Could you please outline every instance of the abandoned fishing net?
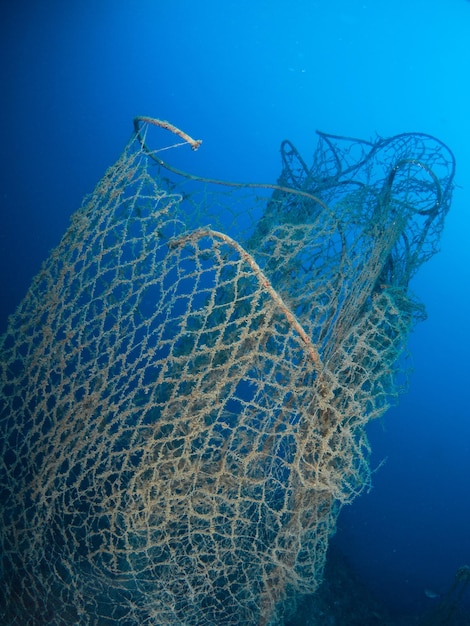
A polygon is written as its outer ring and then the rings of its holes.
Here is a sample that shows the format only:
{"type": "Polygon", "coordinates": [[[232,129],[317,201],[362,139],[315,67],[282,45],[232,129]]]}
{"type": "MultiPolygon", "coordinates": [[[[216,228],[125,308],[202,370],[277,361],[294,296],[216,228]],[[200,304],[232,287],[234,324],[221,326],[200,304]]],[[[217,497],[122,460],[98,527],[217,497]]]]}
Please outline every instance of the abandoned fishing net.
{"type": "Polygon", "coordinates": [[[282,144],[283,169],[277,185],[227,184],[183,174],[161,161],[162,153],[152,147],[152,133],[174,132],[195,150],[200,144],[166,122],[137,117],[133,136],[122,154],[72,218],[71,225],[34,280],[0,342],[1,622],[10,625],[236,625],[281,623],[300,595],[314,592],[322,579],[328,543],[341,508],[370,484],[366,422],[382,415],[407,383],[403,355],[408,332],[425,311],[407,290],[412,275],[436,250],[451,196],[455,160],[444,144],[425,134],[405,134],[372,142],[321,134],[310,168],[289,141],[282,144]]]}

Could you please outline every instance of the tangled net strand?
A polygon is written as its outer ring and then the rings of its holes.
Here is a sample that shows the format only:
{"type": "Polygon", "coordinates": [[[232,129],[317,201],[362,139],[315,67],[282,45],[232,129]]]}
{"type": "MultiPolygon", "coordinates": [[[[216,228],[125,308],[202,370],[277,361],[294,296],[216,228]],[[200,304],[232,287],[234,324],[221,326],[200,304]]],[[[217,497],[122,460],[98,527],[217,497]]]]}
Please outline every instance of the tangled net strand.
{"type": "Polygon", "coordinates": [[[279,623],[301,594],[314,592],[321,581],[328,543],[342,504],[349,502],[370,483],[366,422],[383,414],[403,387],[403,351],[412,324],[424,316],[424,308],[407,292],[411,276],[435,251],[450,201],[454,168],[453,156],[443,144],[428,135],[408,134],[372,143],[322,134],[310,169],[289,141],[282,144],[283,169],[278,185],[230,185],[186,175],[168,167],[146,143],[156,125],[176,133],[195,150],[201,144],[166,122],[137,117],[132,140],[73,217],[71,225],[34,280],[0,342],[1,549],[0,615],[4,624],[234,625],[279,623]]]}

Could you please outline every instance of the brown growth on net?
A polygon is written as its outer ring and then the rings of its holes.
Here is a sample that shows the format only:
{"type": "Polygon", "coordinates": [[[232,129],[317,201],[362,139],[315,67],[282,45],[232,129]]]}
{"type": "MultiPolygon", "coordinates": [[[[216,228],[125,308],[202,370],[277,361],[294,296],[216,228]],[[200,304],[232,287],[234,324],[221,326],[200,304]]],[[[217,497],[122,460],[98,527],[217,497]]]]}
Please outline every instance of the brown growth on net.
{"type": "Polygon", "coordinates": [[[403,351],[412,322],[423,317],[423,307],[408,293],[409,278],[435,251],[451,195],[454,159],[442,143],[426,135],[402,135],[373,143],[322,135],[310,169],[288,141],[282,145],[283,168],[278,185],[235,184],[186,175],[168,166],[147,145],[150,130],[168,130],[196,149],[200,143],[167,122],[137,117],[134,134],[119,160],[108,170],[34,280],[0,342],[1,547],[0,616],[4,624],[264,624],[280,622],[301,594],[313,592],[321,581],[327,546],[342,504],[350,501],[370,483],[366,422],[383,414],[403,388],[403,351]]]}
{"type": "Polygon", "coordinates": [[[259,282],[260,286],[270,295],[273,301],[283,313],[291,327],[297,332],[313,362],[317,371],[321,372],[321,363],[319,355],[315,347],[306,333],[292,312],[272,286],[268,278],[262,271],[252,256],[242,248],[243,247],[226,234],[209,229],[193,231],[189,234],[173,240],[168,244],[173,247],[179,245],[183,245],[188,242],[194,242],[203,237],[209,236],[215,240],[220,240],[234,248],[243,260],[249,265],[259,282]]]}

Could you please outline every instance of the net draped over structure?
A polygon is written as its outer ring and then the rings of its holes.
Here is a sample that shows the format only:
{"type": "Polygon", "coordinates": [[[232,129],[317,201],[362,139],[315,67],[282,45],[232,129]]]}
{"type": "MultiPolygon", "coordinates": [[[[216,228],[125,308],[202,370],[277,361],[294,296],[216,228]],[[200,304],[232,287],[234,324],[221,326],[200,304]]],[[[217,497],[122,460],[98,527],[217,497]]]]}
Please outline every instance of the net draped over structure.
{"type": "MultiPolygon", "coordinates": [[[[412,325],[425,311],[407,290],[411,276],[436,250],[451,195],[455,161],[443,143],[424,134],[406,134],[370,142],[321,134],[310,168],[289,141],[282,144],[283,169],[277,185],[223,185],[169,169],[149,147],[156,120],[136,118],[136,131],[122,154],[72,218],[71,225],[34,280],[0,342],[1,621],[5,624],[234,625],[279,623],[300,595],[313,592],[321,582],[327,547],[340,509],[370,483],[366,422],[383,414],[405,384],[403,350],[412,325]]],[[[200,143],[179,132],[195,149],[200,143]]]]}

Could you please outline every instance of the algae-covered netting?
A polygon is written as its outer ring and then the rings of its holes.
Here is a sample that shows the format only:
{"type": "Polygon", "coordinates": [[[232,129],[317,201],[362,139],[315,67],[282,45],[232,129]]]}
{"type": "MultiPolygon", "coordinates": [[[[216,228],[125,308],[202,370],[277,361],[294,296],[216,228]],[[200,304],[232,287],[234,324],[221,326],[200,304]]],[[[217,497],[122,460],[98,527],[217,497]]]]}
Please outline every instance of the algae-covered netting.
{"type": "MultiPolygon", "coordinates": [[[[321,581],[327,546],[342,504],[351,501],[370,481],[365,423],[383,414],[404,383],[402,354],[410,328],[425,312],[407,291],[410,277],[435,251],[450,199],[455,162],[445,145],[425,134],[406,134],[373,143],[321,134],[310,168],[289,142],[282,143],[283,170],[277,185],[225,185],[177,173],[159,159],[174,152],[152,152],[151,132],[178,131],[168,123],[139,118],[131,141],[72,219],[69,229],[43,266],[10,322],[0,345],[1,622],[10,625],[238,625],[279,623],[301,594],[313,592],[321,581]]],[[[194,149],[199,144],[179,131],[194,149]]]]}

